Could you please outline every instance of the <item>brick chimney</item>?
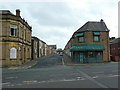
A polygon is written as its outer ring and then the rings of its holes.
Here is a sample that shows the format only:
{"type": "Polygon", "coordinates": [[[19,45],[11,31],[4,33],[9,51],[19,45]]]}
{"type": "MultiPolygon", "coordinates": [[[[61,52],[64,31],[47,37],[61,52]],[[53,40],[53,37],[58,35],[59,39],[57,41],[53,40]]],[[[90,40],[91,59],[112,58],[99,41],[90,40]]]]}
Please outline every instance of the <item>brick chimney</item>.
{"type": "Polygon", "coordinates": [[[104,22],[103,18],[102,20],[101,18],[100,22],[104,22]]]}
{"type": "Polygon", "coordinates": [[[20,10],[18,9],[16,9],[16,16],[19,17],[20,17],[20,10]]]}

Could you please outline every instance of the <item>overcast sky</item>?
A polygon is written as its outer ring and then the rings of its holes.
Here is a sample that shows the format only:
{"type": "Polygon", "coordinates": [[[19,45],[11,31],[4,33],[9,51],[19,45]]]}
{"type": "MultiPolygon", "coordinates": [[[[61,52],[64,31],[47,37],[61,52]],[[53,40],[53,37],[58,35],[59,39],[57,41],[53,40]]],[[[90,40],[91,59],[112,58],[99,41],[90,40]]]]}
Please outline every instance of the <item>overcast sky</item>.
{"type": "Polygon", "coordinates": [[[13,2],[15,1],[8,2],[4,2],[0,0],[0,8],[1,10],[5,9],[10,10],[14,15],[16,9],[20,9],[21,13],[21,17],[25,19],[29,24],[31,27],[32,25],[32,35],[37,37],[44,41],[49,45],[54,44],[56,44],[58,48],[64,48],[66,44],[74,32],[78,29],[88,21],[100,21],[100,19],[103,19],[107,26],[110,31],[110,37],[118,37],[118,0],[52,0],[48,0],[45,2],[44,2],[45,0],[39,2],[35,0],[26,2],[24,2],[24,0],[19,1],[21,2],[13,2]]]}

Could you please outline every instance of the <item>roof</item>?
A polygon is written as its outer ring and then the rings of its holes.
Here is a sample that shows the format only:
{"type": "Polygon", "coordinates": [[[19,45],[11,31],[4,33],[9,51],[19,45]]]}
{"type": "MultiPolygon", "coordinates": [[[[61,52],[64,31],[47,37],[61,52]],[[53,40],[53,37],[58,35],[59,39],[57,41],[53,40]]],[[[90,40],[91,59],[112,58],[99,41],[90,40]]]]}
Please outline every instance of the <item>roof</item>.
{"type": "Polygon", "coordinates": [[[42,40],[35,36],[32,36],[32,40],[33,39],[40,41],[45,44],[47,43],[43,41],[42,40]]]}
{"type": "Polygon", "coordinates": [[[97,22],[95,21],[89,21],[86,23],[80,28],[75,32],[77,32],[90,31],[109,31],[105,23],[104,22],[104,21],[97,22]]]}
{"type": "MultiPolygon", "coordinates": [[[[25,21],[23,17],[22,19],[20,15],[18,19],[17,14],[17,12],[16,13],[16,15],[15,15],[8,10],[0,10],[0,17],[2,16],[2,18],[1,17],[0,19],[11,19],[14,20],[19,21],[27,27],[28,27],[31,32],[32,30],[31,31],[32,27],[28,25],[30,24],[27,23],[27,21],[25,21]]],[[[21,11],[19,9],[15,10],[17,11],[21,11]]]]}
{"type": "Polygon", "coordinates": [[[32,36],[32,39],[40,40],[40,39],[34,36],[32,36]]]}
{"type": "Polygon", "coordinates": [[[104,46],[105,45],[95,45],[89,44],[91,45],[88,44],[84,44],[86,45],[77,45],[70,48],[70,51],[101,51],[105,49],[104,46]]]}
{"type": "Polygon", "coordinates": [[[117,39],[110,40],[110,44],[114,44],[120,42],[120,38],[115,38],[117,39]]]}
{"type": "Polygon", "coordinates": [[[0,10],[0,14],[4,14],[15,15],[12,13],[8,10],[0,10]]]}
{"type": "Polygon", "coordinates": [[[55,49],[58,47],[55,45],[47,45],[54,48],[55,49]]]}

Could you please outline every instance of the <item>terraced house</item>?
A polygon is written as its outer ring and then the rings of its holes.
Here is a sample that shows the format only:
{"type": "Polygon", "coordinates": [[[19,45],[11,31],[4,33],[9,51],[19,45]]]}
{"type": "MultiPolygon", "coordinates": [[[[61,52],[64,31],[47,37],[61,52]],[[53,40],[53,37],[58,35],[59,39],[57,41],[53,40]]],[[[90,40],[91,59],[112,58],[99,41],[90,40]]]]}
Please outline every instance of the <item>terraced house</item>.
{"type": "Polygon", "coordinates": [[[32,36],[32,48],[31,46],[32,50],[32,54],[31,52],[32,59],[36,59],[41,57],[46,56],[53,54],[57,53],[56,52],[56,45],[47,45],[45,42],[34,36],[32,36]]]}
{"type": "Polygon", "coordinates": [[[31,49],[32,47],[32,54],[31,52],[32,59],[40,58],[41,57],[46,56],[47,50],[46,48],[48,47],[46,47],[47,45],[45,42],[34,36],[32,36],[32,44],[31,49]]]}
{"type": "Polygon", "coordinates": [[[2,33],[0,33],[0,47],[2,47],[0,51],[2,51],[2,54],[0,54],[0,60],[2,60],[2,66],[6,66],[21,65],[21,64],[26,62],[30,60],[31,60],[31,39],[32,27],[30,26],[29,25],[25,20],[21,18],[20,14],[20,10],[17,9],[16,11],[16,15],[15,15],[8,10],[1,10],[0,13],[0,18],[1,16],[0,21],[1,25],[0,26],[0,31],[2,31],[2,33]]]}
{"type": "Polygon", "coordinates": [[[83,63],[87,63],[104,62],[109,62],[110,60],[110,54],[109,37],[109,30],[106,25],[104,21],[101,19],[102,20],[97,22],[95,21],[89,21],[86,23],[80,28],[75,32],[74,33],[70,39],[65,47],[64,52],[70,56],[71,56],[72,60],[75,62],[83,63]]]}

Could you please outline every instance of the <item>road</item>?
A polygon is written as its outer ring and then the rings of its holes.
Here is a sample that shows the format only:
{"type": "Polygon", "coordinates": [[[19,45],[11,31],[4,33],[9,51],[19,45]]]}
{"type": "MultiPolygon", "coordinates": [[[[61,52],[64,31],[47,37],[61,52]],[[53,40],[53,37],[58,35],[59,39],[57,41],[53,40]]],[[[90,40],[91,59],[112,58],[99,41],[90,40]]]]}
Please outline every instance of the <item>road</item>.
{"type": "MultiPolygon", "coordinates": [[[[114,62],[115,63],[107,63],[91,64],[87,64],[69,65],[63,64],[62,58],[63,57],[56,54],[55,55],[51,55],[38,60],[38,64],[33,67],[29,69],[16,71],[10,72],[3,72],[3,80],[2,82],[3,88],[118,88],[118,76],[119,78],[118,71],[118,63],[114,62]]],[[[67,61],[66,59],[65,61],[67,61]]]]}

